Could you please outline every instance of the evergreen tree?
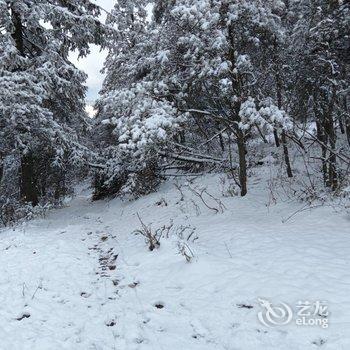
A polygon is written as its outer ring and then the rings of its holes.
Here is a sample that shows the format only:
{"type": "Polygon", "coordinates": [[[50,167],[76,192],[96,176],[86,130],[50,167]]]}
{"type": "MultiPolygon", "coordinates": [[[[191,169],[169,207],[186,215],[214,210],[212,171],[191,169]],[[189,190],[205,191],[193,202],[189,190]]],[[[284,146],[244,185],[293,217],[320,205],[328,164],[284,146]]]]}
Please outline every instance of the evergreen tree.
{"type": "Polygon", "coordinates": [[[99,8],[88,0],[0,0],[0,7],[0,162],[2,171],[0,193],[2,206],[14,201],[28,202],[36,206],[45,195],[58,198],[66,191],[65,174],[69,167],[83,159],[85,151],[78,137],[86,126],[86,118],[84,110],[84,100],[86,89],[83,85],[87,76],[80,71],[67,59],[70,51],[78,51],[80,56],[89,54],[89,43],[103,45],[108,31],[98,20],[99,8]]]}
{"type": "MultiPolygon", "coordinates": [[[[202,155],[196,158],[195,154],[207,152],[199,145],[204,144],[208,147],[220,140],[220,147],[216,152],[225,151],[224,137],[234,141],[237,146],[239,168],[238,181],[243,197],[247,192],[247,141],[255,131],[263,128],[268,131],[284,124],[284,117],[280,120],[268,120],[258,113],[254,113],[246,106],[262,103],[268,95],[264,95],[261,87],[265,67],[259,63],[260,54],[275,41],[281,41],[280,21],[270,4],[262,4],[258,1],[175,1],[165,7],[163,2],[156,2],[154,21],[148,24],[135,6],[131,6],[132,11],[137,11],[131,16],[133,24],[128,23],[122,31],[127,37],[120,36],[128,46],[126,52],[120,52],[121,45],[117,43],[110,43],[110,54],[106,63],[107,76],[99,106],[104,124],[115,125],[113,132],[116,136],[114,147],[119,150],[129,151],[132,159],[141,156],[141,164],[147,164],[152,158],[152,165],[157,157],[200,164],[212,163],[221,158],[218,153],[210,157],[202,155]],[[224,128],[225,134],[219,133],[224,128]]],[[[159,165],[159,158],[155,163],[159,165]]]]}

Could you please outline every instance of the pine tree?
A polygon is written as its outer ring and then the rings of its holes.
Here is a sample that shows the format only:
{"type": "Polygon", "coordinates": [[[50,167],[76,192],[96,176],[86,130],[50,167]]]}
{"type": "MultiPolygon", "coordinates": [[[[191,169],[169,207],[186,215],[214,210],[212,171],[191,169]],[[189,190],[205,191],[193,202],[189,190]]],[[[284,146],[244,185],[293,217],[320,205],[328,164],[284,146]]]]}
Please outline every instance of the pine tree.
{"type": "MultiPolygon", "coordinates": [[[[110,46],[118,48],[118,55],[112,50],[106,62],[107,76],[100,104],[102,117],[109,117],[109,124],[116,124],[115,132],[118,136],[116,144],[119,149],[130,149],[135,156],[143,155],[149,159],[150,155],[159,155],[185,161],[187,160],[177,148],[179,144],[183,146],[197,148],[199,143],[204,143],[224,128],[227,136],[234,140],[238,147],[239,169],[239,183],[243,197],[247,192],[247,140],[257,122],[246,117],[244,126],[240,114],[242,104],[252,98],[258,101],[263,97],[256,94],[262,67],[253,63],[261,51],[274,37],[278,36],[278,18],[268,5],[264,6],[258,1],[235,2],[225,1],[175,1],[165,7],[163,1],[155,4],[155,20],[147,27],[142,16],[136,14],[125,16],[133,20],[122,31],[126,38],[120,35],[129,46],[125,53],[120,53],[120,44],[115,43],[110,46]],[[127,85],[118,85],[118,77],[127,85]]],[[[222,151],[225,148],[222,134],[218,133],[222,151]]]]}
{"type": "Polygon", "coordinates": [[[103,188],[103,193],[123,191],[123,187],[131,188],[142,181],[146,169],[158,180],[169,168],[195,172],[217,168],[228,170],[240,189],[242,197],[248,192],[248,167],[258,162],[255,155],[262,143],[271,148],[273,140],[278,149],[269,152],[281,154],[288,178],[293,178],[290,150],[294,145],[306,152],[303,142],[315,142],[321,146],[325,184],[334,190],[338,187],[337,150],[338,128],[345,134],[349,128],[347,100],[348,64],[345,52],[348,48],[348,3],[336,1],[230,0],[175,0],[170,2],[155,1],[152,21],[148,21],[145,14],[146,1],[118,1],[110,20],[119,29],[119,36],[108,43],[109,54],[105,64],[106,78],[98,104],[99,116],[97,123],[100,137],[98,141],[108,165],[99,173],[98,182],[103,188]],[[313,122],[318,126],[318,134],[308,132],[313,122]]]}
{"type": "Polygon", "coordinates": [[[293,5],[291,10],[295,17],[292,21],[291,35],[293,39],[290,48],[294,75],[292,79],[294,88],[292,92],[293,104],[292,112],[297,119],[307,121],[314,120],[317,132],[316,141],[320,146],[323,178],[325,185],[334,190],[338,188],[337,151],[338,127],[341,128],[345,124],[344,119],[348,116],[346,90],[349,82],[347,64],[344,54],[346,50],[350,26],[349,13],[349,4],[342,4],[338,1],[330,1],[320,0],[311,2],[301,2],[293,5]],[[308,113],[311,105],[312,113],[308,113]]]}
{"type": "Polygon", "coordinates": [[[89,1],[67,0],[50,1],[46,0],[0,0],[0,7],[0,145],[0,160],[2,173],[7,175],[1,177],[1,202],[12,201],[28,202],[36,206],[45,195],[51,195],[57,198],[64,194],[64,176],[68,166],[83,160],[85,150],[79,139],[80,132],[86,125],[86,117],[84,111],[84,100],[86,89],[83,85],[87,76],[77,69],[68,59],[69,52],[76,50],[81,57],[89,53],[89,43],[103,45],[108,31],[98,20],[99,8],[89,1]],[[9,182],[17,182],[13,190],[9,182]],[[10,177],[8,164],[12,164],[10,177]]]}

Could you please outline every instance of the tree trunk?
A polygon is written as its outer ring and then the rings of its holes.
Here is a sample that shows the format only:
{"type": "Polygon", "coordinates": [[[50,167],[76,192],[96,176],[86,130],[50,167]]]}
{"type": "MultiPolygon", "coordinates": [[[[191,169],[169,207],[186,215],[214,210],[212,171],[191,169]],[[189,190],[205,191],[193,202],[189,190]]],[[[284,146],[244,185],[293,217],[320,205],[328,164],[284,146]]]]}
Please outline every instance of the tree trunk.
{"type": "Polygon", "coordinates": [[[239,129],[236,130],[237,136],[237,142],[239,158],[239,179],[241,190],[241,195],[242,197],[246,195],[247,193],[247,169],[246,154],[246,150],[245,139],[243,131],[239,129]]]}
{"type": "Polygon", "coordinates": [[[340,130],[342,134],[345,134],[345,130],[343,121],[341,117],[339,119],[339,124],[340,130]]]}
{"type": "Polygon", "coordinates": [[[348,143],[350,146],[350,117],[348,109],[347,100],[347,96],[344,96],[343,101],[343,103],[345,114],[344,122],[345,126],[345,131],[347,138],[348,143]]]}
{"type": "MultiPolygon", "coordinates": [[[[31,155],[25,155],[27,156],[22,156],[21,161],[20,195],[20,197],[23,201],[32,203],[34,206],[38,204],[38,194],[37,187],[35,183],[34,174],[34,163],[31,155]]],[[[23,57],[25,55],[24,48],[23,31],[22,20],[19,13],[15,10],[14,6],[11,7],[12,17],[12,21],[14,28],[12,36],[16,44],[16,48],[23,57]]]]}
{"type": "Polygon", "coordinates": [[[38,195],[38,190],[35,177],[34,170],[34,160],[31,154],[24,156],[22,156],[21,163],[21,198],[24,202],[28,202],[35,206],[39,203],[38,195]]]}
{"type": "Polygon", "coordinates": [[[20,156],[17,154],[11,154],[4,157],[3,161],[2,170],[2,174],[0,184],[0,193],[6,198],[15,200],[19,200],[19,184],[20,162],[20,156]]]}
{"type": "Polygon", "coordinates": [[[4,167],[3,164],[3,160],[1,156],[0,159],[0,185],[2,181],[4,167]]]}
{"type": "Polygon", "coordinates": [[[324,124],[325,131],[328,137],[330,148],[335,152],[331,152],[330,157],[329,155],[328,178],[328,185],[332,190],[336,190],[338,186],[338,178],[336,166],[336,135],[334,127],[334,122],[331,114],[329,112],[328,114],[325,119],[326,119],[325,126],[324,124]]]}
{"type": "Polygon", "coordinates": [[[12,22],[14,26],[14,31],[12,35],[13,38],[16,44],[16,47],[22,56],[24,56],[24,49],[23,32],[22,21],[20,15],[14,10],[12,5],[11,12],[12,10],[12,22]]]}
{"type": "Polygon", "coordinates": [[[222,134],[219,134],[219,140],[222,152],[226,151],[225,150],[224,140],[223,139],[222,134]]]}
{"type": "MultiPolygon", "coordinates": [[[[286,165],[287,173],[288,177],[291,178],[293,177],[293,174],[291,166],[288,147],[285,130],[282,129],[282,133],[281,135],[283,147],[284,159],[286,165]]],[[[277,100],[279,110],[280,109],[282,109],[282,83],[281,78],[279,72],[278,74],[277,72],[276,77],[277,100]]],[[[279,147],[279,143],[278,136],[276,128],[274,128],[274,134],[275,138],[276,146],[279,147]],[[277,142],[278,139],[278,144],[277,142]]]]}
{"type": "Polygon", "coordinates": [[[283,148],[284,156],[287,172],[288,177],[291,178],[293,177],[293,173],[291,167],[290,161],[289,154],[286,137],[285,131],[283,129],[282,133],[281,137],[282,137],[283,148]]]}
{"type": "Polygon", "coordinates": [[[334,106],[336,98],[336,90],[334,87],[331,101],[329,102],[328,107],[324,112],[324,117],[323,119],[324,123],[323,128],[324,126],[324,131],[328,139],[329,143],[331,149],[328,162],[329,162],[328,177],[328,185],[334,192],[338,187],[338,177],[336,163],[336,159],[337,157],[335,153],[336,151],[336,144],[337,138],[333,116],[334,106]]]}
{"type": "Polygon", "coordinates": [[[280,143],[278,133],[276,128],[274,128],[273,132],[275,141],[276,147],[280,147],[280,143]]]}
{"type": "MultiPolygon", "coordinates": [[[[237,122],[234,127],[234,131],[238,148],[239,164],[239,182],[241,190],[241,197],[245,196],[247,193],[247,171],[246,152],[245,135],[243,131],[239,128],[238,123],[240,120],[239,114],[241,106],[241,101],[235,101],[232,106],[232,112],[233,120],[237,122]]],[[[228,32],[229,50],[227,58],[232,64],[232,70],[236,65],[236,55],[234,27],[231,23],[228,32]]],[[[236,74],[231,74],[232,91],[234,95],[243,97],[244,95],[242,88],[242,83],[236,74]]],[[[223,13],[227,11],[228,3],[224,5],[223,13]]]]}
{"type": "MultiPolygon", "coordinates": [[[[327,149],[326,147],[322,145],[321,146],[321,150],[322,168],[323,180],[325,185],[327,186],[328,180],[327,182],[328,175],[327,164],[326,160],[327,154],[327,149]]],[[[322,124],[318,121],[316,121],[317,133],[317,138],[325,145],[327,144],[327,138],[324,133],[323,130],[322,124]]]]}
{"type": "Polygon", "coordinates": [[[11,222],[16,218],[16,203],[19,199],[19,184],[20,162],[20,158],[19,154],[15,153],[5,156],[2,160],[2,175],[0,181],[0,223],[6,225],[11,222]]]}

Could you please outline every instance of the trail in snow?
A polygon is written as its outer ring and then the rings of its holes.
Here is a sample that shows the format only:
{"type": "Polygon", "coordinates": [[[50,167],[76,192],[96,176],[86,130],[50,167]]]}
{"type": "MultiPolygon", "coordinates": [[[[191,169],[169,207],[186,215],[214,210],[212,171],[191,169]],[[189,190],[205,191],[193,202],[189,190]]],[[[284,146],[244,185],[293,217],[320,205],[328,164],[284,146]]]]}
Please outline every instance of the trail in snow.
{"type": "MultiPolygon", "coordinates": [[[[0,231],[0,349],[51,349],[96,349],[239,350],[296,350],[321,349],[346,350],[350,348],[350,243],[350,222],[348,214],[324,207],[303,211],[283,223],[301,204],[280,201],[276,204],[268,205],[264,180],[257,180],[250,195],[245,198],[224,198],[220,195],[218,176],[207,176],[196,180],[193,187],[206,185],[209,193],[220,199],[227,209],[217,215],[184,187],[184,199],[169,181],[158,192],[133,202],[123,203],[118,200],[90,203],[88,195],[83,192],[71,202],[69,207],[51,212],[47,218],[30,222],[16,228],[0,231]],[[261,309],[258,298],[265,298],[276,304],[284,302],[294,309],[298,301],[325,301],[330,312],[328,328],[288,325],[269,328],[259,323],[257,315],[261,309]],[[162,238],[160,248],[152,252],[148,250],[143,237],[131,233],[140,226],[137,212],[146,224],[151,224],[153,230],[172,223],[168,238],[162,238]],[[181,247],[194,256],[189,264],[181,253],[181,247]],[[191,239],[185,240],[191,231],[191,239]]],[[[211,207],[218,204],[208,197],[211,207]]]]}

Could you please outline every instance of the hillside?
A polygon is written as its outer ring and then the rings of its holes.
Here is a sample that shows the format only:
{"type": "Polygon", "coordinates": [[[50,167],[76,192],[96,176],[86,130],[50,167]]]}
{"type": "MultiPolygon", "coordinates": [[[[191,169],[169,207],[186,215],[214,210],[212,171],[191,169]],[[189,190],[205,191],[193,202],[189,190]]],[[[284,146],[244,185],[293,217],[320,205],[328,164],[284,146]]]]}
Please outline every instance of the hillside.
{"type": "Polygon", "coordinates": [[[349,214],[338,210],[334,203],[305,210],[305,204],[287,200],[276,191],[267,192],[268,168],[263,176],[255,176],[251,184],[251,192],[245,198],[224,196],[220,175],[209,175],[188,181],[184,179],[176,184],[171,180],[162,185],[159,191],[133,202],[123,202],[118,200],[90,202],[90,190],[81,188],[77,196],[64,208],[50,212],[48,216],[2,231],[0,235],[0,336],[2,349],[85,349],[124,349],[253,350],[262,349],[267,350],[350,349],[349,327],[350,323],[349,214]],[[327,319],[327,326],[296,325],[298,301],[309,302],[314,306],[321,301],[330,315],[315,315],[314,319],[327,319]],[[274,319],[275,324],[262,324],[258,318],[259,312],[265,317],[262,299],[282,308],[281,303],[287,304],[293,312],[293,319],[288,322],[278,317],[274,319]],[[143,228],[140,219],[152,232],[162,234],[159,247],[150,252],[144,236],[133,231],[143,228]],[[201,191],[204,203],[198,195],[201,191]]]}

